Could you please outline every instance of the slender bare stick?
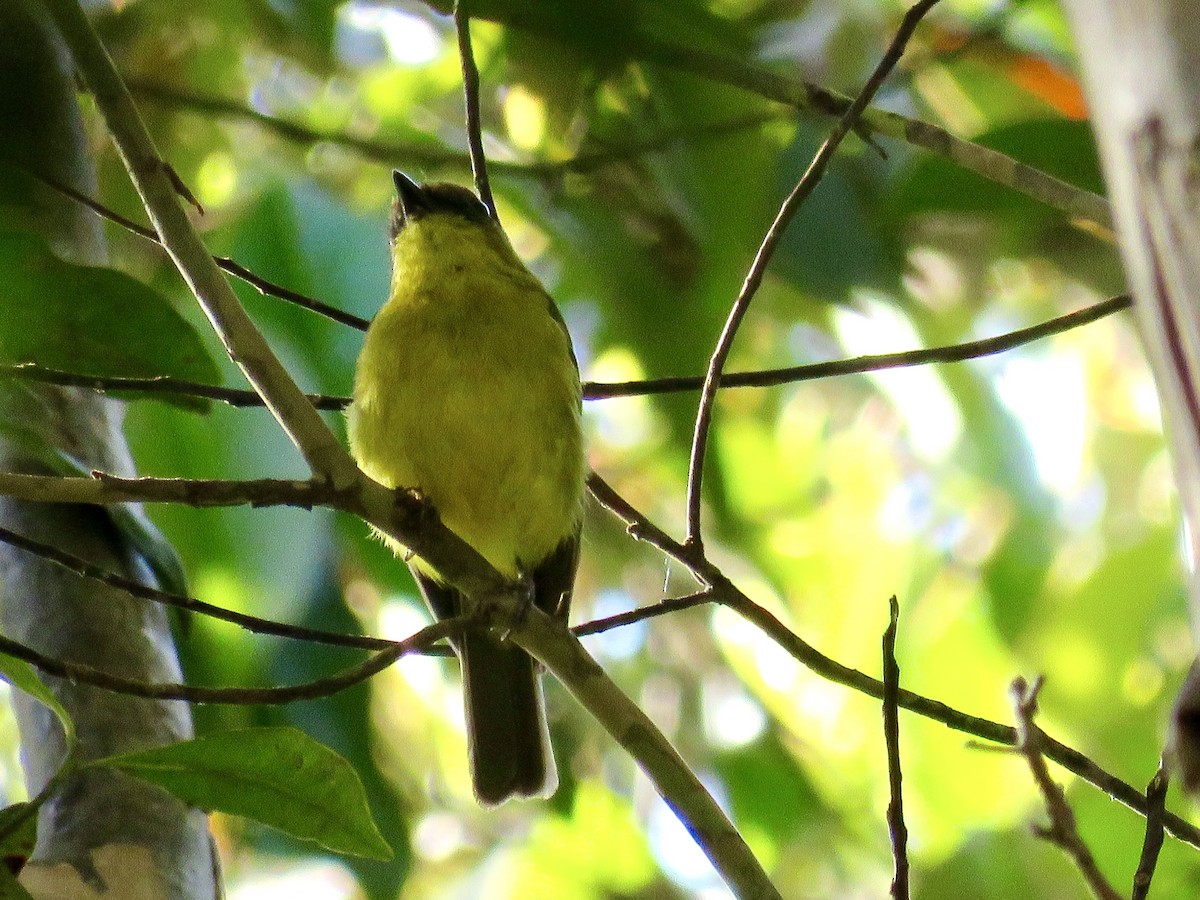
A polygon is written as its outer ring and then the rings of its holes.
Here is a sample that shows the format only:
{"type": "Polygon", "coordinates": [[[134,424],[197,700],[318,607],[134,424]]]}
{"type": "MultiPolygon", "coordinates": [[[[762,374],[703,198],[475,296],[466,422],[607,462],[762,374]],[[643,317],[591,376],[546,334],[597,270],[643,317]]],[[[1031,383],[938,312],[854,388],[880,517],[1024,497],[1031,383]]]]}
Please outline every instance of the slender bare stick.
{"type": "Polygon", "coordinates": [[[122,478],[94,471],[91,478],[0,473],[0,495],[36,502],[104,505],[131,502],[166,502],[198,507],[231,506],[289,506],[303,508],[335,504],[336,494],[327,485],[313,481],[293,481],[270,479],[246,481],[198,480],[150,477],[122,478]]]}
{"type": "MultiPolygon", "coordinates": [[[[1128,295],[1120,295],[1087,307],[1019,330],[988,338],[951,345],[767,370],[721,374],[719,389],[775,386],[833,377],[921,365],[958,362],[999,353],[1088,324],[1127,308],[1132,304],[1128,295]]],[[[103,391],[131,391],[171,394],[217,400],[239,408],[263,407],[263,401],[256,392],[196,383],[168,376],[141,378],[98,376],[60,371],[29,364],[0,367],[0,374],[53,384],[88,387],[103,391]]],[[[584,399],[593,400],[621,397],[676,393],[702,389],[704,376],[684,376],[615,383],[585,382],[583,386],[584,399]]],[[[334,411],[344,409],[350,402],[349,397],[309,394],[308,398],[318,410],[334,411]]]]}
{"type": "MultiPolygon", "coordinates": [[[[98,376],[81,373],[67,372],[30,363],[7,366],[0,364],[0,377],[13,377],[42,383],[89,388],[104,392],[133,392],[219,401],[235,408],[264,408],[263,400],[255,391],[230,388],[195,382],[171,376],[130,377],[124,376],[98,376]]],[[[340,411],[350,404],[349,397],[307,394],[307,398],[320,411],[340,411]]]]}
{"type": "Polygon", "coordinates": [[[487,164],[482,141],[482,129],[479,94],[480,90],[479,72],[474,58],[470,35],[470,15],[466,8],[469,0],[454,0],[454,16],[462,70],[467,133],[473,175],[478,195],[493,219],[498,219],[487,170],[487,164]]]}
{"type": "MultiPolygon", "coordinates": [[[[1120,295],[1025,328],[992,337],[951,345],[808,364],[769,370],[722,374],[717,382],[720,388],[775,386],[813,380],[928,364],[960,362],[999,353],[1094,322],[1131,306],[1131,297],[1120,295]]],[[[705,383],[703,377],[681,376],[617,383],[588,382],[584,384],[584,398],[593,400],[619,397],[686,392],[701,389],[705,383]]]]}
{"type": "Polygon", "coordinates": [[[363,662],[328,677],[292,686],[265,688],[219,688],[160,682],[148,683],[113,674],[88,665],[68,662],[40,653],[27,646],[0,635],[0,653],[23,660],[45,673],[122,694],[162,700],[180,700],[193,703],[240,705],[275,705],[330,696],[372,677],[390,666],[403,656],[436,641],[459,634],[467,623],[461,618],[443,620],[422,629],[404,641],[370,656],[363,662]]]}
{"type": "Polygon", "coordinates": [[[574,626],[571,631],[578,637],[583,637],[601,633],[660,616],[714,602],[713,595],[707,590],[682,597],[665,599],[655,604],[574,626]]]}
{"type": "MultiPolygon", "coordinates": [[[[229,258],[213,256],[214,261],[218,267],[257,289],[262,294],[279,298],[338,322],[363,331],[370,325],[369,321],[299,293],[275,284],[257,275],[229,258]]],[[[20,166],[21,170],[56,191],[86,207],[98,215],[138,236],[161,246],[161,240],[156,232],[114,211],[83,193],[37,170],[20,166]]]]}
{"type": "Polygon", "coordinates": [[[866,84],[818,150],[808,168],[785,200],[765,236],[746,276],[742,288],[734,302],[709,364],[696,417],[689,466],[687,493],[687,547],[698,557],[703,557],[703,542],[700,517],[702,480],[709,433],[718,384],[738,329],[762,281],[768,264],[787,226],[819,182],[837,148],[856,123],[872,98],[901,57],[908,40],[921,19],[939,0],[919,0],[905,15],[890,45],[866,84]]]}
{"type": "Polygon", "coordinates": [[[892,595],[889,602],[890,619],[882,640],[883,666],[883,725],[888,765],[890,798],[887,810],[887,820],[894,861],[894,877],[890,887],[893,900],[908,900],[910,895],[907,844],[908,833],[903,812],[902,773],[899,751],[899,698],[900,670],[894,654],[898,627],[899,609],[897,597],[892,595]]]}
{"type": "Polygon", "coordinates": [[[1042,736],[1034,721],[1037,708],[1037,697],[1043,682],[1040,676],[1031,687],[1023,678],[1018,677],[1011,683],[1010,696],[1016,724],[1017,746],[1026,759],[1035,783],[1042,795],[1050,822],[1050,826],[1033,826],[1036,835],[1063,849],[1074,862],[1097,900],[1121,900],[1121,896],[1109,883],[1100,871],[1090,850],[1079,835],[1073,811],[1067,802],[1062,789],[1052,778],[1042,752],[1042,736]]]}
{"type": "Polygon", "coordinates": [[[1165,805],[1169,780],[1168,771],[1164,763],[1160,763],[1159,768],[1149,783],[1146,790],[1147,810],[1145,836],[1137,870],[1133,881],[1132,900],[1144,900],[1148,897],[1151,884],[1164,839],[1164,819],[1166,814],[1165,805]]]}
{"type": "Polygon", "coordinates": [[[0,541],[47,560],[82,577],[108,584],[133,596],[231,623],[255,633],[325,644],[363,649],[378,650],[397,646],[399,642],[361,635],[346,634],[295,626],[219,607],[194,598],[161,590],[103,568],[53,546],[0,526],[0,541]]]}

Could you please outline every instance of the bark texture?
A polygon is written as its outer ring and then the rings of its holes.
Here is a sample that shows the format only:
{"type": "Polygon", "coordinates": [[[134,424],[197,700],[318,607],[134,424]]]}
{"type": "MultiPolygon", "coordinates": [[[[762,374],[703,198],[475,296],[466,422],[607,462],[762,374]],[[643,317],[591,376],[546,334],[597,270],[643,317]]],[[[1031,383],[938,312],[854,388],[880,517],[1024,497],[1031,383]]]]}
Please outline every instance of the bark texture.
{"type": "MultiPolygon", "coordinates": [[[[1194,634],[1200,634],[1200,584],[1195,573],[1200,547],[1200,155],[1200,20],[1194,0],[1067,0],[1065,5],[1071,19],[1126,270],[1147,355],[1156,377],[1187,527],[1191,569],[1190,602],[1194,634]]],[[[1188,791],[1200,790],[1200,668],[1194,665],[1177,700],[1172,743],[1174,760],[1188,791]]],[[[1137,598],[1114,598],[1114,602],[1139,602],[1137,598]]]]}
{"type": "MultiPolygon", "coordinates": [[[[72,777],[40,813],[36,851],[21,880],[38,898],[213,898],[217,893],[206,817],[158,789],[117,772],[98,770],[72,777]]],[[[55,657],[85,663],[146,681],[182,680],[167,617],[162,609],[74,575],[27,553],[0,544],[0,623],[5,634],[55,657]]],[[[76,99],[73,69],[38,0],[9,0],[0,9],[0,135],[6,156],[82,191],[94,193],[94,175],[76,99]]],[[[120,428],[120,407],[93,392],[0,381],[0,469],[47,474],[54,453],[98,469],[132,475],[133,467],[120,428]]],[[[191,736],[190,714],[185,705],[126,697],[63,681],[47,679],[75,721],[84,759],[169,743],[191,736]]],[[[108,512],[96,507],[35,504],[0,498],[0,524],[112,570],[153,583],[153,575],[108,512]]],[[[107,255],[100,225],[90,214],[44,187],[9,174],[0,204],[0,228],[34,231],[60,255],[79,263],[104,264],[107,255]]],[[[18,693],[15,699],[29,793],[36,793],[55,773],[66,751],[60,726],[47,709],[18,693]]]]}

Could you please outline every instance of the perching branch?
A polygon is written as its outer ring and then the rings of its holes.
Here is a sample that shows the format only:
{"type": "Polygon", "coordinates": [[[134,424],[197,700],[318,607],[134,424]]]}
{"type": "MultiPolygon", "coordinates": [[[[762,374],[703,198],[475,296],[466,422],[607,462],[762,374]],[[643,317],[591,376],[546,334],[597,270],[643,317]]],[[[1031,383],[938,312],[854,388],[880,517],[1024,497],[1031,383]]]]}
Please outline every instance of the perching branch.
{"type": "Polygon", "coordinates": [[[511,638],[544,665],[632,757],[686,828],[738,898],[777,898],[781,897],[733,824],[679,754],[640,707],[624,694],[563,625],[536,607],[527,607],[525,618],[511,622],[511,638]]]}

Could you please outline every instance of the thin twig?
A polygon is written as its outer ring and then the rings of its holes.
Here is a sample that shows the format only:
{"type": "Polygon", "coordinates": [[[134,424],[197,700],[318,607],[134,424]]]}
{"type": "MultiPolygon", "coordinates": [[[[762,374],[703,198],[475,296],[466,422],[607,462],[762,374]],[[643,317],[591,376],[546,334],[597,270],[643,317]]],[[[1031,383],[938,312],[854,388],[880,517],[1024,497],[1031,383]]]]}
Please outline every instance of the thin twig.
{"type": "Polygon", "coordinates": [[[178,700],[194,703],[233,705],[276,705],[331,696],[365,680],[389,667],[401,657],[440,640],[457,635],[468,624],[462,617],[440,621],[422,629],[407,639],[374,654],[361,663],[327,677],[291,686],[266,688],[216,688],[173,683],[149,683],[113,674],[89,665],[64,661],[41,653],[25,645],[0,635],[0,653],[23,660],[47,674],[117,693],[159,700],[178,700]]]}
{"type": "Polygon", "coordinates": [[[1169,774],[1164,762],[1159,767],[1147,786],[1146,793],[1147,808],[1145,836],[1137,870],[1133,881],[1132,900],[1146,900],[1149,894],[1151,884],[1164,839],[1164,820],[1166,812],[1165,805],[1169,782],[1169,774]]]}
{"type": "Polygon", "coordinates": [[[276,284],[261,277],[229,258],[216,256],[214,260],[218,267],[259,291],[263,295],[277,298],[320,315],[334,322],[365,332],[370,324],[369,320],[276,284]]]}
{"type": "MultiPolygon", "coordinates": [[[[764,387],[920,365],[959,362],[996,354],[1088,324],[1130,307],[1132,303],[1130,295],[1119,295],[1076,311],[1024,328],[993,337],[951,345],[808,364],[769,370],[721,374],[718,383],[719,388],[764,387]]],[[[584,397],[590,400],[694,391],[703,387],[705,379],[695,376],[681,376],[617,383],[588,382],[584,384],[584,397]]]]}
{"type": "Polygon", "coordinates": [[[486,157],[483,149],[480,104],[480,79],[473,52],[470,34],[470,14],[467,10],[468,0],[455,0],[453,9],[462,72],[467,135],[473,175],[479,197],[493,219],[498,220],[497,212],[489,181],[486,157]]]}
{"type": "Polygon", "coordinates": [[[1097,900],[1121,900],[1121,896],[1108,882],[1100,871],[1090,850],[1079,834],[1073,811],[1067,802],[1062,789],[1051,777],[1043,755],[1041,733],[1034,722],[1037,709],[1037,696],[1042,685],[1040,676],[1031,687],[1023,678],[1018,677],[1011,683],[1010,698],[1016,723],[1017,745],[1025,757],[1034,781],[1042,795],[1050,823],[1049,827],[1033,826],[1034,833],[1064,850],[1071,857],[1097,900]]]}
{"type": "MultiPolygon", "coordinates": [[[[252,390],[219,387],[170,376],[132,377],[120,376],[99,376],[63,371],[28,363],[6,366],[0,364],[0,377],[15,377],[42,383],[89,388],[104,392],[132,392],[170,395],[215,400],[236,408],[265,408],[260,396],[252,390]]],[[[350,404],[349,397],[314,394],[305,395],[319,411],[340,411],[350,404]]]]}
{"type": "MultiPolygon", "coordinates": [[[[233,99],[181,89],[158,82],[136,79],[128,82],[129,89],[139,97],[161,105],[227,119],[247,121],[298,145],[333,144],[355,151],[364,158],[391,166],[400,158],[410,165],[429,169],[456,168],[471,170],[470,154],[448,149],[433,149],[426,143],[380,141],[356,136],[343,131],[317,129],[304,124],[263,113],[233,99]]],[[[589,173],[610,164],[635,159],[687,141],[712,140],[774,122],[795,119],[795,112],[786,108],[753,113],[711,123],[681,126],[617,145],[585,150],[574,156],[561,159],[518,161],[490,159],[488,166],[492,172],[501,172],[509,176],[551,181],[570,173],[589,173]]]]}
{"type": "Polygon", "coordinates": [[[92,477],[37,475],[0,472],[0,495],[37,502],[104,505],[129,502],[174,503],[196,507],[247,506],[286,506],[308,509],[319,506],[339,507],[340,495],[328,485],[317,481],[266,479],[239,481],[142,477],[124,478],[93,471],[92,477]]]}
{"type": "Polygon", "coordinates": [[[710,361],[697,412],[689,465],[687,492],[687,547],[700,558],[704,555],[700,516],[702,479],[709,433],[718,384],[738,329],[762,281],[768,264],[787,226],[819,182],[830,160],[842,141],[851,130],[902,54],[909,38],[921,19],[939,0],[919,0],[905,15],[885,54],[866,84],[818,150],[806,171],[786,199],[762,241],[728,317],[710,361]]]}
{"type": "MultiPolygon", "coordinates": [[[[230,258],[214,256],[212,258],[218,267],[253,287],[264,295],[276,297],[358,330],[365,331],[370,323],[365,319],[273,283],[255,274],[230,258]]],[[[11,162],[24,172],[59,193],[84,206],[103,218],[146,240],[161,246],[162,242],[155,231],[120,214],[70,186],[34,169],[11,162]]]]}
{"type": "Polygon", "coordinates": [[[46,560],[81,577],[100,582],[127,593],[132,596],[235,624],[251,632],[316,643],[370,650],[386,649],[398,646],[399,642],[362,635],[338,633],[292,625],[222,608],[191,597],[160,590],[116,573],[55,547],[0,526],[0,541],[46,560]]]}
{"type": "Polygon", "coordinates": [[[682,562],[695,573],[692,562],[685,557],[683,546],[677,542],[634,507],[622,496],[601,476],[594,471],[589,473],[587,480],[587,487],[592,496],[624,523],[627,534],[635,540],[648,543],[666,555],[682,562]]]}
{"type": "Polygon", "coordinates": [[[652,605],[588,622],[571,628],[576,637],[586,637],[660,616],[715,602],[710,591],[702,591],[682,597],[665,599],[652,605]]]}
{"type": "Polygon", "coordinates": [[[890,619],[882,640],[883,726],[888,766],[890,799],[887,811],[887,820],[894,861],[894,876],[891,886],[891,896],[896,900],[906,900],[910,895],[907,844],[908,833],[903,812],[902,773],[899,751],[899,694],[900,672],[895,653],[899,614],[898,600],[894,595],[889,599],[890,619]]]}

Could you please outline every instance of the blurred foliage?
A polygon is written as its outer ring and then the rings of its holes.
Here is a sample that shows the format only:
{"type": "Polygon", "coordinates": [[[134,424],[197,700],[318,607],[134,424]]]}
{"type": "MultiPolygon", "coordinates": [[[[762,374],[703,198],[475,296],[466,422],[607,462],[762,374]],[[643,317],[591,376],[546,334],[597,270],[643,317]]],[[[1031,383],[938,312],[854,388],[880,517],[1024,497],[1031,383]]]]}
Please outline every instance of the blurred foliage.
{"type": "MultiPolygon", "coordinates": [[[[1192,655],[1184,607],[1176,509],[1152,385],[1127,319],[1117,317],[1002,356],[958,364],[722,394],[704,497],[710,551],[740,587],[834,659],[876,675],[889,595],[901,598],[899,658],[904,686],[975,714],[1007,722],[1006,686],[1014,675],[1046,673],[1042,725],[1135,785],[1154,773],[1170,699],[1192,655]]],[[[831,123],[673,68],[668,48],[687,48],[853,92],[877,61],[903,10],[894,0],[580,0],[555,4],[480,0],[473,32],[483,80],[482,111],[501,215],[517,247],[565,310],[586,379],[701,373],[760,238],[831,123]]],[[[161,150],[206,208],[197,220],[211,247],[285,286],[367,317],[382,302],[388,278],[385,230],[393,165],[423,178],[467,180],[458,62],[446,3],[303,0],[133,1],[95,10],[97,27],[132,87],[161,150]]],[[[198,709],[202,728],[294,723],[353,760],[395,859],[389,863],[311,856],[311,847],[217,816],[232,897],[471,897],[573,898],[718,896],[714,872],[625,756],[555,685],[547,685],[563,785],[554,800],[482,811],[470,797],[455,668],[441,661],[413,658],[345,696],[281,709],[198,709]]],[[[887,160],[853,137],[788,233],[735,344],[730,369],[757,369],[997,335],[1121,290],[1115,250],[1044,207],[923,152],[889,143],[887,160]]],[[[890,876],[885,759],[877,702],[817,678],[728,611],[697,609],[587,640],[611,674],[658,722],[721,799],[786,897],[884,896],[890,876]]],[[[1100,185],[1063,21],[1051,0],[944,0],[879,100],[1096,191],[1100,185]]],[[[310,625],[403,636],[425,621],[408,574],[358,523],[315,512],[156,508],[151,512],[184,557],[194,592],[211,602],[310,625]]],[[[1084,886],[1065,860],[1024,828],[1043,812],[1019,760],[968,748],[964,736],[905,713],[900,728],[916,897],[1084,897],[1084,886]]],[[[214,406],[208,414],[141,400],[129,404],[128,431],[143,474],[232,478],[301,475],[303,465],[265,412],[214,406]]],[[[660,525],[679,534],[695,395],[595,401],[586,406],[591,464],[660,525]]],[[[574,621],[641,605],[694,586],[597,509],[589,515],[574,621]]],[[[283,683],[314,677],[354,660],[352,652],[286,644],[197,620],[181,644],[191,678],[210,684],[283,683]]],[[[360,335],[239,286],[242,298],[305,390],[348,393],[360,335]]],[[[1059,771],[1105,873],[1128,885],[1141,843],[1140,819],[1059,771]]],[[[207,343],[227,385],[242,383],[161,252],[110,226],[116,265],[169,298],[207,343]]],[[[134,215],[138,205],[98,119],[92,117],[103,202],[134,215]]],[[[1163,895],[1196,893],[1200,856],[1169,840],[1157,878],[1163,895]]]]}

